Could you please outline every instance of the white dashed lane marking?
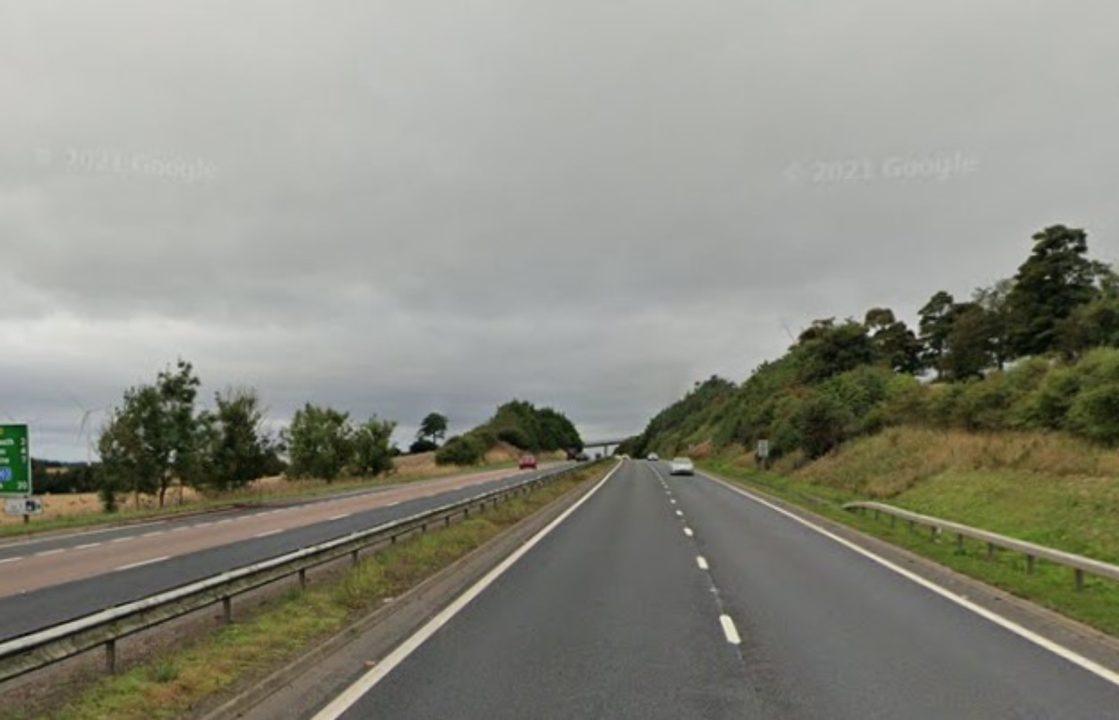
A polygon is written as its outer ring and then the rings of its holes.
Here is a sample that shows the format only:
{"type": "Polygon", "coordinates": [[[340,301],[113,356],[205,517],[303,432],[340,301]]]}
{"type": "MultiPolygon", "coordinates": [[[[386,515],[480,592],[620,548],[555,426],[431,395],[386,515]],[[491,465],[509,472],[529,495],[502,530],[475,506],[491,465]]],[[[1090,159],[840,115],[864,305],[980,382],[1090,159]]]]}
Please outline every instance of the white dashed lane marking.
{"type": "Polygon", "coordinates": [[[728,615],[724,613],[719,618],[724,634],[728,643],[735,645],[741,644],[741,639],[732,618],[728,615]]]}
{"type": "Polygon", "coordinates": [[[685,526],[683,530],[685,535],[689,537],[693,537],[694,534],[691,528],[685,526]]]}
{"type": "Polygon", "coordinates": [[[709,568],[708,564],[706,560],[703,556],[696,556],[696,562],[698,567],[703,570],[708,570],[709,568]]]}
{"type": "Polygon", "coordinates": [[[159,562],[169,559],[170,556],[166,555],[121,566],[115,568],[115,571],[123,571],[159,562]]]}

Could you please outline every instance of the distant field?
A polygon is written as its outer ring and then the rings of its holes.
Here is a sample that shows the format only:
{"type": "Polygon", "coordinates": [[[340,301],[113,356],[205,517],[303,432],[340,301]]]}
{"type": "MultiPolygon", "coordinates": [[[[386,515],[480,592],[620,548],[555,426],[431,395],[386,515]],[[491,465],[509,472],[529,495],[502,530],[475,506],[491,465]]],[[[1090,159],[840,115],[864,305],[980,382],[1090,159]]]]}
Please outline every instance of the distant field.
{"type": "MultiPolygon", "coordinates": [[[[34,517],[26,527],[19,516],[0,515],[0,536],[25,532],[149,517],[160,514],[186,512],[241,503],[261,502],[273,499],[337,492],[363,487],[408,482],[470,472],[478,472],[511,466],[521,452],[511,446],[499,445],[489,451],[483,464],[475,466],[436,465],[433,452],[396,457],[394,473],[373,478],[344,478],[328,484],[320,480],[293,480],[280,476],[262,478],[235,492],[203,494],[190,488],[173,488],[168,491],[165,508],[160,509],[156,498],[142,495],[138,506],[132,496],[120,495],[120,511],[113,516],[102,513],[97,493],[80,493],[44,495],[44,514],[34,517]]],[[[541,456],[541,460],[559,459],[562,454],[541,456]]]]}

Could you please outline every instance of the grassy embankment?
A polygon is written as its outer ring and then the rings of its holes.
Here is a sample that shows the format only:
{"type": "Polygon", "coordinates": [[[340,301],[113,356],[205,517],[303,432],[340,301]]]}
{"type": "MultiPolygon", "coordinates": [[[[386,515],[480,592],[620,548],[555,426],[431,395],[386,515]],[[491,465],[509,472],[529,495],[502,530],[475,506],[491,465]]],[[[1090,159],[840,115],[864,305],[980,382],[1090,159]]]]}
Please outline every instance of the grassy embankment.
{"type": "Polygon", "coordinates": [[[963,431],[895,428],[845,444],[836,452],[796,469],[795,458],[779,462],[767,473],[754,469],[753,458],[738,447],[710,454],[700,465],[722,476],[751,485],[919,553],[956,570],[1063,613],[1112,634],[1119,635],[1119,583],[1089,576],[1084,591],[1075,591],[1071,569],[1040,562],[1034,575],[1026,575],[1026,561],[1023,555],[1002,551],[992,560],[987,558],[985,545],[968,541],[960,552],[952,536],[931,541],[928,532],[911,532],[903,522],[892,528],[888,521],[843,511],[840,505],[851,500],[871,499],[1113,563],[1119,563],[1119,453],[1060,434],[1032,432],[976,434],[963,431]]]}
{"type": "Polygon", "coordinates": [[[483,472],[514,467],[517,455],[497,447],[480,465],[460,466],[435,464],[432,452],[397,458],[395,472],[375,477],[346,478],[330,483],[312,479],[291,480],[280,476],[258,480],[243,489],[228,492],[203,494],[186,487],[180,503],[178,487],[168,492],[168,505],[158,509],[152,497],[142,497],[138,507],[133,504],[131,497],[121,497],[122,509],[112,514],[103,513],[95,493],[62,494],[45,496],[46,513],[27,524],[23,524],[21,518],[0,515],[0,539],[57,530],[80,529],[125,522],[137,522],[182,514],[276,501],[315,497],[386,485],[427,480],[456,474],[483,472]]]}
{"type": "MultiPolygon", "coordinates": [[[[204,699],[259,678],[376,607],[387,598],[396,597],[429,576],[461,558],[518,521],[539,510],[589,479],[601,477],[610,465],[604,461],[458,524],[411,538],[367,557],[339,580],[326,582],[303,592],[295,590],[261,608],[250,617],[190,641],[188,645],[133,668],[120,675],[95,681],[62,707],[37,715],[60,720],[142,720],[179,717],[204,699]]],[[[4,720],[36,716],[9,708],[0,712],[4,720]]]]}

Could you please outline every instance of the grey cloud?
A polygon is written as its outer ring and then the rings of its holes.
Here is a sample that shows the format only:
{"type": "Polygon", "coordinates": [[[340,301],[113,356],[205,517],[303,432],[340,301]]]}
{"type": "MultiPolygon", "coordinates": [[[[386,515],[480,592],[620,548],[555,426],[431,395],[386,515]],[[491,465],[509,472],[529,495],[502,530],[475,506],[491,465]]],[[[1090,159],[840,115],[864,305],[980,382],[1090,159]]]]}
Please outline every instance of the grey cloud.
{"type": "Polygon", "coordinates": [[[461,429],[513,394],[562,407],[591,435],[637,431],[652,412],[713,371],[739,377],[789,344],[784,327],[795,331],[816,316],[859,315],[868,305],[889,304],[908,316],[939,287],[962,293],[1014,271],[1034,230],[1055,221],[1086,226],[1097,255],[1114,257],[1118,102],[1112,32],[1119,14],[1111,4],[897,3],[514,3],[492,0],[479,3],[110,3],[7,3],[0,26],[0,91],[7,100],[0,140],[0,277],[6,345],[0,357],[0,411],[43,421],[41,452],[79,458],[74,407],[60,387],[105,405],[179,355],[194,360],[211,390],[230,384],[256,384],[279,422],[307,398],[402,420],[402,438],[428,409],[444,408],[461,429]],[[884,162],[955,154],[975,159],[975,171],[946,179],[884,177],[884,162]],[[810,171],[837,161],[864,163],[874,177],[817,183],[810,171]],[[209,169],[203,177],[175,175],[175,161],[209,169]]]}

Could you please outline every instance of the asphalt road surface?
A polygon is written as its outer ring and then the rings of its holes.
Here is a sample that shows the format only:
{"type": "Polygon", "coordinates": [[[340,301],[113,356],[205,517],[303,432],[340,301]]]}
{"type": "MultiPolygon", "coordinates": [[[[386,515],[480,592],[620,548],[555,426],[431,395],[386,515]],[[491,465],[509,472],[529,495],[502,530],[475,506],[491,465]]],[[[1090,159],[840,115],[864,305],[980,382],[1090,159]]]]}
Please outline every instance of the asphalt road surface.
{"type": "Polygon", "coordinates": [[[0,547],[0,639],[6,639],[235,568],[376,525],[449,502],[537,476],[563,466],[555,465],[532,472],[505,470],[446,477],[269,508],[251,508],[29,540],[0,547]]]}
{"type": "Polygon", "coordinates": [[[666,466],[628,460],[603,485],[455,614],[436,617],[434,633],[421,643],[410,642],[365,675],[317,717],[372,718],[876,718],[1119,718],[1119,687],[770,508],[706,477],[669,477],[666,466]]]}

